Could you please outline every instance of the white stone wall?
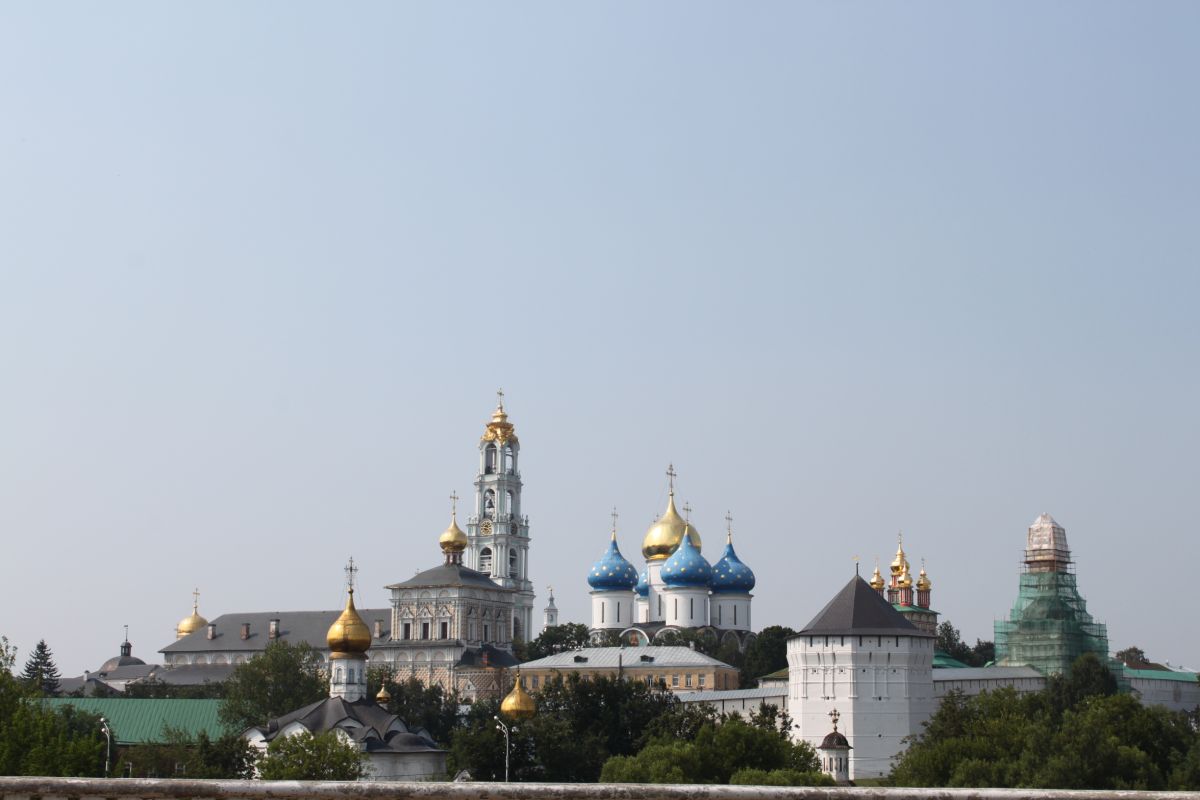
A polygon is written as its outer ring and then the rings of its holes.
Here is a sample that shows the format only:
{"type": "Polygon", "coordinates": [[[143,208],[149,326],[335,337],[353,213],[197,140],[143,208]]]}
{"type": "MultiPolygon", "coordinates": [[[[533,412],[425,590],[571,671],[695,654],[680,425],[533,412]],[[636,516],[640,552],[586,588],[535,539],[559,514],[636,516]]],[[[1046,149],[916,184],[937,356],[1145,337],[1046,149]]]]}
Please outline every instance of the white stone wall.
{"type": "Polygon", "coordinates": [[[622,630],[634,623],[633,592],[624,590],[590,591],[592,610],[592,622],[591,629],[596,630],[622,630]]]}
{"type": "Polygon", "coordinates": [[[751,630],[751,595],[747,593],[723,593],[712,593],[710,600],[710,623],[719,629],[726,630],[747,631],[751,630]]]}
{"type": "Polygon", "coordinates": [[[676,587],[666,586],[661,591],[664,602],[664,621],[669,625],[684,628],[694,628],[708,625],[708,609],[709,593],[706,587],[676,587]]]}
{"type": "Polygon", "coordinates": [[[1200,682],[1194,681],[1165,680],[1140,677],[1131,677],[1130,686],[1144,705],[1161,705],[1173,711],[1190,711],[1200,705],[1200,682]]]}

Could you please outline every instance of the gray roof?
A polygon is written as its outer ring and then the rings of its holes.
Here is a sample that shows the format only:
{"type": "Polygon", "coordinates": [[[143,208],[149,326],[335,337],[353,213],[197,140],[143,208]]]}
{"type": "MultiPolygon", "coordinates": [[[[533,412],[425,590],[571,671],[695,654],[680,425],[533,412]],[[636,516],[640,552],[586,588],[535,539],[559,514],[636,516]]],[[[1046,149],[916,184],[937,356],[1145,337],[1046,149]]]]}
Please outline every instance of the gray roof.
{"type": "Polygon", "coordinates": [[[172,667],[158,667],[150,677],[151,680],[171,685],[202,685],[206,683],[219,683],[227,679],[232,673],[236,666],[231,664],[219,665],[205,664],[207,665],[183,665],[172,667]]]}
{"type": "Polygon", "coordinates": [[[727,664],[690,648],[681,646],[643,646],[639,647],[605,647],[570,650],[521,664],[522,668],[530,669],[547,668],[563,669],[616,668],[620,665],[625,668],[648,667],[652,668],[707,667],[711,666],[732,668],[727,664]]]}
{"type": "Polygon", "coordinates": [[[782,700],[786,697],[787,691],[786,687],[774,687],[772,688],[759,688],[728,690],[701,691],[678,693],[677,698],[683,702],[707,702],[753,700],[782,700]]]}
{"type": "MultiPolygon", "coordinates": [[[[210,622],[215,628],[215,637],[209,640],[206,626],[162,648],[161,653],[201,653],[215,651],[263,651],[270,641],[269,628],[271,620],[279,619],[279,638],[292,643],[307,642],[316,649],[325,650],[328,629],[342,612],[341,608],[323,611],[279,611],[223,614],[210,622]],[[241,627],[244,622],[250,625],[248,638],[241,639],[241,627]]],[[[382,620],[384,640],[390,635],[391,608],[383,609],[356,609],[364,621],[372,630],[375,620],[382,620]]]]}
{"type": "Polygon", "coordinates": [[[512,592],[516,590],[503,587],[491,580],[487,575],[464,566],[456,564],[444,564],[419,573],[414,577],[402,582],[385,586],[389,589],[461,586],[469,586],[496,591],[512,592]]]}
{"type": "Polygon", "coordinates": [[[519,663],[515,656],[509,651],[497,648],[489,644],[484,644],[478,647],[466,647],[455,666],[462,667],[497,667],[510,668],[518,665],[519,663]]]}
{"type": "Polygon", "coordinates": [[[412,731],[396,716],[369,699],[365,698],[352,702],[339,698],[327,698],[270,721],[265,728],[257,728],[269,742],[291,723],[299,723],[312,733],[317,734],[341,728],[370,753],[391,752],[396,753],[441,752],[424,728],[412,731]]]}
{"type": "Polygon", "coordinates": [[[827,634],[884,635],[901,635],[934,638],[932,634],[922,632],[897,611],[890,603],[856,574],[829,602],[798,635],[827,634]]]}

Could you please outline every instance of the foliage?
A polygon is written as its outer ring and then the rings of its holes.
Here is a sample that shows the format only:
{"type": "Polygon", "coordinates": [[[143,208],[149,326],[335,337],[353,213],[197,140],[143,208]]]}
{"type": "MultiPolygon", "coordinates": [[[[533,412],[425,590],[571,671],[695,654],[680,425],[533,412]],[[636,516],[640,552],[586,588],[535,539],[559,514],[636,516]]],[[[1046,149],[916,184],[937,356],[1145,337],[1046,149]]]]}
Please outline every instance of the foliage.
{"type": "Polygon", "coordinates": [[[785,626],[767,626],[746,646],[741,665],[742,686],[749,686],[754,681],[763,676],[787,667],[786,644],[788,638],[796,634],[795,630],[785,626]]]}
{"type": "Polygon", "coordinates": [[[266,754],[260,759],[258,766],[260,777],[266,780],[336,780],[351,781],[365,777],[366,763],[360,748],[337,731],[331,731],[315,735],[305,732],[289,736],[278,736],[269,743],[266,754]]]}
{"type": "Polygon", "coordinates": [[[28,687],[44,696],[52,696],[58,693],[60,685],[60,674],[54,662],[51,650],[43,639],[38,642],[28,659],[21,674],[20,678],[28,687]]]}
{"type": "Polygon", "coordinates": [[[153,678],[126,684],[123,696],[129,698],[178,699],[223,699],[225,695],[225,683],[209,681],[195,685],[181,685],[169,684],[159,680],[153,678]]]}
{"type": "Polygon", "coordinates": [[[0,775],[31,775],[65,777],[99,777],[103,775],[106,742],[100,731],[99,717],[79,712],[71,705],[60,709],[48,709],[30,695],[30,689],[17,681],[8,670],[0,670],[0,775]]]}
{"type": "Polygon", "coordinates": [[[11,674],[12,669],[15,664],[17,653],[15,646],[11,645],[6,636],[0,636],[0,671],[11,674]]]}
{"type": "Polygon", "coordinates": [[[387,706],[389,712],[396,715],[412,730],[424,728],[436,742],[443,746],[449,743],[458,724],[458,709],[460,702],[456,694],[447,692],[439,685],[427,685],[415,677],[410,677],[402,681],[395,681],[391,670],[385,667],[373,667],[368,670],[368,696],[375,697],[380,687],[386,684],[391,699],[387,706]]]}
{"type": "Polygon", "coordinates": [[[995,649],[994,642],[977,639],[974,648],[962,641],[960,631],[947,620],[938,625],[937,632],[936,649],[950,657],[971,667],[981,667],[995,660],[995,649]]]}
{"type": "MultiPolygon", "coordinates": [[[[806,743],[793,743],[780,723],[791,725],[784,715],[762,709],[748,721],[736,716],[717,716],[710,710],[708,714],[677,717],[695,723],[704,715],[709,719],[700,723],[693,736],[681,739],[660,734],[633,756],[616,755],[606,761],[600,775],[603,782],[727,784],[737,774],[753,777],[783,771],[799,774],[819,771],[819,763],[812,747],[806,743]]],[[[774,780],[785,780],[784,775],[774,775],[774,780]]],[[[801,780],[790,774],[789,779],[801,780]]]]}
{"type": "Polygon", "coordinates": [[[240,731],[253,726],[266,724],[269,720],[323,699],[327,696],[327,686],[319,670],[319,657],[306,642],[294,645],[282,640],[276,640],[268,644],[263,652],[235,669],[225,683],[225,696],[220,713],[221,722],[240,731]]]}
{"type": "Polygon", "coordinates": [[[589,647],[591,643],[588,626],[578,623],[564,623],[544,629],[540,635],[531,641],[517,643],[514,649],[514,653],[521,662],[538,659],[562,652],[589,647]]]}
{"type": "Polygon", "coordinates": [[[837,785],[831,776],[819,771],[804,772],[792,769],[766,770],[748,768],[739,770],[732,775],[730,781],[731,785],[792,786],[832,786],[837,785]]]}
{"type": "Polygon", "coordinates": [[[180,777],[210,779],[240,779],[253,777],[256,752],[241,735],[235,732],[230,732],[215,740],[210,739],[204,731],[194,738],[182,730],[168,728],[164,731],[166,743],[123,748],[112,771],[114,775],[137,777],[180,777]]]}
{"type": "Polygon", "coordinates": [[[1147,664],[1149,660],[1146,654],[1140,647],[1135,646],[1131,646],[1115,652],[1115,658],[1127,666],[1135,668],[1141,665],[1147,664]]]}
{"type": "Polygon", "coordinates": [[[1051,677],[1044,691],[1020,696],[1011,687],[968,698],[957,692],[946,697],[923,731],[897,761],[890,780],[894,785],[930,787],[1011,787],[1110,790],[1137,789],[1200,789],[1200,753],[1195,725],[1189,715],[1139,703],[1134,697],[1117,694],[1116,680],[1095,654],[1084,654],[1073,664],[1069,675],[1051,677]]]}

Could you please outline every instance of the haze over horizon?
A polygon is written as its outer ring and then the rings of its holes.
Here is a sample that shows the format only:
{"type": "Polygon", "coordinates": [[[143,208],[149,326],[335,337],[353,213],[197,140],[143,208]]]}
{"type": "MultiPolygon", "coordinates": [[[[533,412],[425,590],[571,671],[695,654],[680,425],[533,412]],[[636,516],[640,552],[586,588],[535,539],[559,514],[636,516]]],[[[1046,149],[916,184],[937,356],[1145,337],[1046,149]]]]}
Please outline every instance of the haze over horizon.
{"type": "Polygon", "coordinates": [[[1200,116],[1194,97],[1200,10],[1195,4],[885,5],[767,3],[326,5],[309,3],[9,5],[0,8],[0,522],[7,548],[0,570],[0,632],[19,648],[18,669],[39,639],[47,640],[65,677],[93,670],[116,652],[127,623],[135,655],[156,663],[199,586],[201,614],[340,607],[346,559],[357,560],[361,607],[387,606],[385,586],[437,563],[452,490],[470,499],[479,438],[500,386],[519,437],[537,619],[552,583],[563,621],[588,622],[586,571],[605,549],[615,504],[622,552],[640,568],[640,538],[665,505],[669,462],[711,561],[719,554],[729,510],[738,554],[757,574],[753,626],[804,626],[854,571],[890,563],[900,529],[912,564],[927,560],[935,608],[972,642],[988,638],[1015,598],[1026,528],[1043,511],[1065,526],[1090,613],[1107,625],[1112,651],[1137,644],[1154,660],[1200,668],[1200,645],[1179,626],[1192,602],[1198,445],[1200,116]]]}

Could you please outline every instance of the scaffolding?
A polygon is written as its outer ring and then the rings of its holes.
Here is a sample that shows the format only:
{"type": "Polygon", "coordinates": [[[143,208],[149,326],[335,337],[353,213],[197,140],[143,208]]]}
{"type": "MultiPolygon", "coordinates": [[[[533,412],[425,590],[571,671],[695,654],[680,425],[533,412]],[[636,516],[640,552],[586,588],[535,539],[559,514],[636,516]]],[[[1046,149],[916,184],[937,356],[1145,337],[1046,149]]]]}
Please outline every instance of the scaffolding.
{"type": "Polygon", "coordinates": [[[1058,673],[1065,675],[1076,658],[1087,652],[1095,653],[1104,663],[1108,661],[1108,643],[1106,625],[1095,621],[1087,611],[1085,601],[1079,593],[1075,574],[1069,571],[1069,561],[1060,557],[1051,572],[1027,559],[1027,570],[1021,575],[1018,595],[1007,620],[995,622],[996,665],[1028,665],[1047,675],[1058,673]]]}

